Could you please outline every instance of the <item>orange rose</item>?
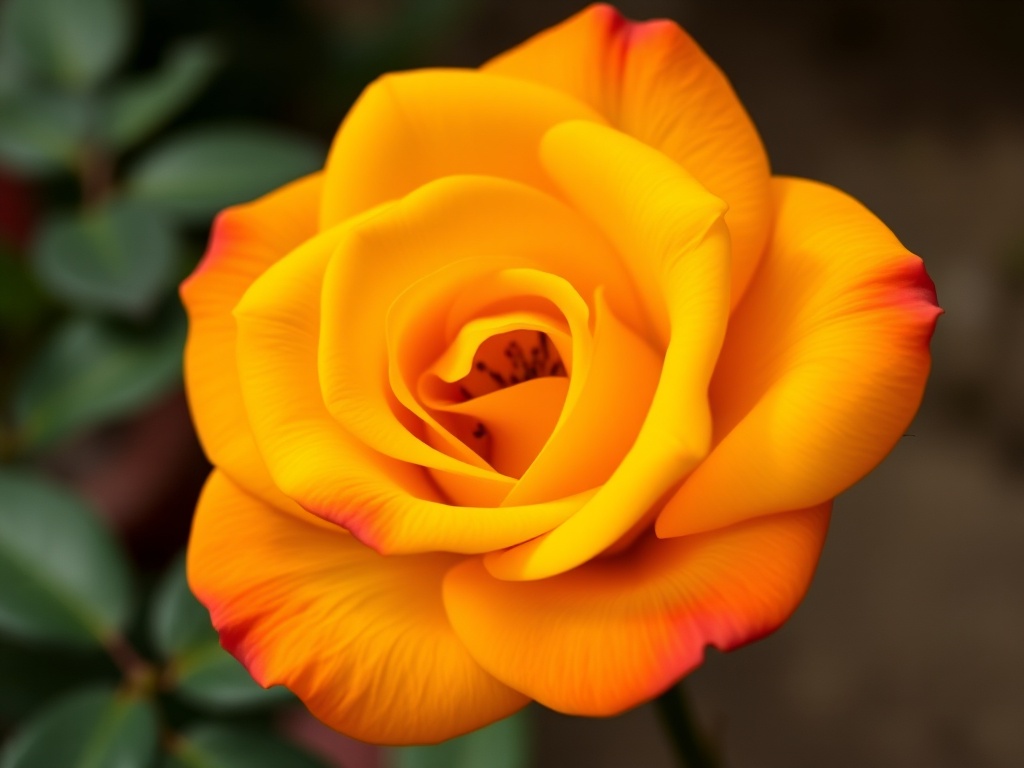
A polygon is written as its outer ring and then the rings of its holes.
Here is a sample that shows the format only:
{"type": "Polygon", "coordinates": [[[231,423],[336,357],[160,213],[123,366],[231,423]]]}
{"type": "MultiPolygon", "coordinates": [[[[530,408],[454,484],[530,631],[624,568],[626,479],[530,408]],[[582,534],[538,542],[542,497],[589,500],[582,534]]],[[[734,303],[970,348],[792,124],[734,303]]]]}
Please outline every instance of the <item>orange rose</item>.
{"type": "Polygon", "coordinates": [[[903,433],[919,404],[929,365],[928,343],[939,311],[923,265],[863,206],[835,189],[806,180],[772,177],[759,137],[723,76],[685,33],[668,20],[633,25],[608,6],[594,6],[476,70],[429,70],[384,76],[369,87],[345,119],[323,171],[218,217],[207,256],[181,290],[192,321],[186,357],[190,401],[205,449],[216,467],[199,502],[189,554],[189,579],[228,648],[262,685],[286,684],[327,724],[368,742],[413,743],[443,740],[508,715],[532,699],[565,713],[609,716],[657,695],[698,664],[707,643],[727,650],[771,632],[792,612],[807,588],[825,535],[832,499],[876,465],[903,433]]]}

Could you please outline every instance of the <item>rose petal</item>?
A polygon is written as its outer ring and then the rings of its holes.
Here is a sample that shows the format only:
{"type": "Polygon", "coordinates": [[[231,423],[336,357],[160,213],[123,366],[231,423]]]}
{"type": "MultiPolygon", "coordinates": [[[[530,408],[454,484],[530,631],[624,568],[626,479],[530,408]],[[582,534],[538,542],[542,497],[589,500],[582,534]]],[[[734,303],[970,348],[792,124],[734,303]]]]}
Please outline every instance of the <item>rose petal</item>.
{"type": "Polygon", "coordinates": [[[190,328],[184,356],[185,376],[193,419],[207,458],[248,491],[281,508],[296,506],[275,487],[255,443],[243,405],[238,372],[234,364],[236,333],[232,310],[251,283],[271,265],[317,231],[317,210],[322,187],[322,174],[318,173],[295,182],[250,203],[229,208],[217,217],[206,254],[190,278],[181,285],[181,298],[189,314],[190,328]]]}
{"type": "MultiPolygon", "coordinates": [[[[363,445],[333,419],[324,404],[316,374],[321,321],[319,301],[326,267],[342,234],[336,230],[320,234],[272,266],[249,289],[234,311],[238,329],[237,352],[242,390],[256,442],[277,487],[308,510],[353,532],[362,542],[385,554],[439,551],[474,553],[505,547],[545,532],[571,515],[588,498],[586,494],[553,503],[509,508],[446,505],[421,467],[393,460],[363,445]]],[[[341,226],[358,227],[358,219],[341,226]]]]}
{"type": "Polygon", "coordinates": [[[653,306],[662,307],[654,328],[668,341],[661,373],[644,425],[622,463],[586,506],[553,531],[506,551],[487,554],[484,562],[490,574],[506,579],[541,579],[569,570],[602,552],[636,525],[709,451],[711,438],[711,421],[707,390],[724,333],[728,310],[729,235],[721,219],[723,205],[673,162],[622,133],[590,123],[579,122],[560,125],[547,134],[541,149],[545,165],[571,202],[607,231],[653,306]]]}
{"type": "Polygon", "coordinates": [[[549,438],[562,412],[569,384],[568,378],[559,376],[547,376],[530,380],[483,395],[464,402],[440,406],[444,411],[467,416],[484,426],[491,445],[491,464],[511,477],[520,477],[534,461],[549,438]]]}
{"type": "Polygon", "coordinates": [[[472,70],[426,70],[386,75],[369,85],[352,108],[338,132],[327,161],[320,223],[324,229],[381,203],[398,199],[434,179],[463,174],[486,175],[518,180],[538,190],[551,189],[537,158],[536,148],[543,133],[557,122],[574,119],[603,120],[592,109],[564,94],[531,83],[472,70]]]}
{"type": "MultiPolygon", "coordinates": [[[[534,274],[537,293],[529,296],[531,300],[547,294],[545,310],[514,310],[476,318],[464,323],[448,349],[442,351],[445,322],[453,303],[462,295],[471,294],[479,297],[496,276],[506,273],[487,260],[475,265],[458,263],[420,280],[393,302],[387,315],[388,380],[397,400],[423,422],[428,443],[458,459],[468,452],[484,466],[491,466],[475,450],[457,427],[467,419],[445,417],[448,409],[432,407],[443,404],[432,397],[423,398],[427,390],[439,390],[443,377],[454,383],[469,372],[478,348],[489,338],[514,331],[531,330],[555,336],[567,350],[572,342],[565,317],[557,316],[559,305],[563,305],[581,331],[586,331],[587,310],[583,301],[567,282],[541,272],[522,270],[534,274]],[[477,266],[482,266],[483,275],[478,277],[477,266]],[[462,372],[451,378],[456,368],[462,372]]],[[[493,483],[497,495],[492,504],[499,504],[514,485],[514,479],[501,475],[506,484],[493,483]]],[[[390,454],[405,447],[393,444],[399,425],[394,422],[392,442],[386,443],[378,437],[377,448],[390,454]]],[[[472,497],[454,499],[457,503],[483,504],[481,500],[472,497]]],[[[579,333],[578,341],[588,342],[579,333]]]]}
{"type": "Polygon", "coordinates": [[[208,608],[223,645],[244,664],[262,686],[281,684],[295,692],[319,719],[346,734],[367,741],[390,744],[436,742],[476,729],[520,709],[528,700],[491,677],[469,655],[446,619],[441,592],[442,577],[458,558],[447,554],[382,558],[343,531],[312,516],[300,519],[281,513],[246,494],[218,471],[208,480],[197,509],[188,558],[189,582],[195,593],[208,608]]]}
{"type": "Polygon", "coordinates": [[[725,218],[733,243],[731,303],[736,306],[749,283],[765,245],[770,225],[769,165],[756,129],[721,71],[685,32],[672,21],[629,22],[609,5],[593,6],[490,61],[482,70],[551,86],[592,107],[615,127],[653,147],[686,168],[706,188],[729,205],[725,218]]]}
{"type": "Polygon", "coordinates": [[[711,390],[717,446],[665,508],[657,523],[658,535],[671,536],[712,529],[758,515],[817,504],[845,490],[877,464],[904,433],[919,405],[930,363],[928,345],[938,314],[933,287],[919,258],[908,252],[882,223],[856,201],[831,187],[800,179],[776,179],[773,186],[778,214],[773,240],[746,299],[733,316],[711,390]]]}
{"type": "Polygon", "coordinates": [[[426,307],[418,324],[422,358],[437,357],[450,340],[439,319],[452,306],[440,289],[461,294],[469,303],[464,316],[486,307],[484,294],[472,281],[482,273],[498,273],[503,263],[542,268],[552,274],[532,281],[536,291],[558,279],[564,286],[550,286],[556,294],[548,297],[572,323],[573,307],[605,281],[610,285],[609,300],[628,317],[637,317],[635,298],[621,265],[599,235],[557,200],[514,182],[484,177],[454,177],[429,183],[380,214],[349,228],[324,277],[323,322],[319,366],[323,397],[332,415],[367,446],[399,460],[483,480],[506,481],[469,450],[455,459],[446,452],[430,449],[390,405],[388,345],[386,335],[388,313],[398,300],[416,296],[417,306],[426,307]],[[447,278],[443,282],[420,281],[435,275],[447,278]]]}
{"type": "Polygon", "coordinates": [[[444,580],[444,602],[455,631],[481,665],[499,679],[548,707],[568,714],[611,716],[656,696],[700,663],[707,643],[726,651],[770,633],[791,614],[807,589],[827,530],[830,502],[813,509],[778,514],[706,534],[661,541],[649,535],[618,556],[593,560],[567,573],[540,581],[512,582],[493,578],[476,558],[456,566],[444,580]]]}
{"type": "Polygon", "coordinates": [[[618,319],[603,300],[603,292],[599,290],[596,305],[592,348],[586,368],[574,373],[570,381],[563,409],[545,445],[505,499],[504,505],[531,503],[553,499],[595,487],[607,481],[634,443],[647,414],[661,371],[661,357],[618,319]]]}

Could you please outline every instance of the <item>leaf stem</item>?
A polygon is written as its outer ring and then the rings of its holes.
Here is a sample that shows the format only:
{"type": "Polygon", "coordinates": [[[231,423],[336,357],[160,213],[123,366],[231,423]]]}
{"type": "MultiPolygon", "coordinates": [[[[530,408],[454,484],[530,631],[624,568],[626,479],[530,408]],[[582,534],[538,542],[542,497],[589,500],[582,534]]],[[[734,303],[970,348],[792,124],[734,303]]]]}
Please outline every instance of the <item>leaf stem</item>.
{"type": "Polygon", "coordinates": [[[679,759],[681,768],[721,768],[721,763],[705,737],[701,732],[681,681],[661,695],[655,702],[662,721],[679,759]]]}
{"type": "Polygon", "coordinates": [[[110,194],[113,187],[114,167],[112,159],[107,152],[100,144],[93,142],[87,142],[81,147],[78,172],[83,204],[87,208],[94,207],[104,201],[110,194]]]}
{"type": "Polygon", "coordinates": [[[115,634],[108,637],[104,643],[105,648],[117,667],[121,672],[128,690],[135,693],[147,694],[156,687],[156,672],[151,663],[142,658],[122,634],[115,634]]]}

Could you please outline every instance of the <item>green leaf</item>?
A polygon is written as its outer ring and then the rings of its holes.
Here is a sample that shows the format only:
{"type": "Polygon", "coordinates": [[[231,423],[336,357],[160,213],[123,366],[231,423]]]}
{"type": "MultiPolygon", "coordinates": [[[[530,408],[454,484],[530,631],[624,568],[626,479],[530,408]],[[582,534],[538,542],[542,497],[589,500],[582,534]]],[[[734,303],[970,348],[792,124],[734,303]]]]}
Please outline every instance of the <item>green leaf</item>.
{"type": "Polygon", "coordinates": [[[40,478],[9,469],[0,469],[0,505],[3,513],[0,540],[0,629],[23,637],[76,645],[95,645],[124,628],[133,603],[129,569],[111,534],[78,498],[40,478]]]}
{"type": "Polygon", "coordinates": [[[0,47],[15,67],[51,83],[67,88],[80,89],[93,86],[112,73],[127,51],[131,32],[131,21],[125,0],[7,0],[0,7],[0,47]]]}
{"type": "Polygon", "coordinates": [[[32,361],[17,386],[13,401],[14,424],[21,444],[30,449],[39,449],[78,430],[136,412],[181,384],[181,357],[187,325],[177,304],[169,306],[149,327],[135,329],[121,327],[92,317],[73,317],[58,328],[32,361]]]}
{"type": "Polygon", "coordinates": [[[40,283],[53,294],[80,309],[105,311],[139,318],[150,313],[175,280],[175,270],[178,247],[175,229],[164,216],[150,207],[129,201],[115,201],[83,213],[55,216],[44,224],[32,247],[32,264],[40,283]]]}
{"type": "Polygon", "coordinates": [[[187,579],[184,556],[178,557],[163,576],[153,595],[149,618],[150,637],[154,647],[163,658],[168,659],[219,642],[207,611],[192,594],[187,579]]]}
{"type": "Polygon", "coordinates": [[[285,741],[269,734],[221,725],[199,725],[181,736],[171,748],[172,754],[166,757],[161,768],[326,768],[324,763],[285,741]]]}
{"type": "Polygon", "coordinates": [[[5,334],[20,335],[31,329],[41,320],[47,309],[46,298],[30,274],[24,263],[2,244],[0,244],[0,327],[4,328],[5,334]]]}
{"type": "Polygon", "coordinates": [[[387,750],[387,765],[391,768],[526,768],[530,759],[530,723],[528,710],[523,710],[518,713],[479,730],[434,746],[392,748],[387,750]]]}
{"type": "Polygon", "coordinates": [[[220,58],[215,46],[205,40],[195,40],[180,44],[171,50],[159,70],[115,86],[102,110],[99,129],[110,146],[119,149],[130,147],[159,128],[194,99],[207,83],[218,64],[220,58]]]}
{"type": "Polygon", "coordinates": [[[125,192],[133,198],[154,204],[188,221],[204,222],[225,207],[250,200],[321,167],[325,153],[314,144],[303,139],[268,129],[251,126],[221,127],[195,129],[169,139],[140,160],[129,175],[125,192]]]}
{"type": "Polygon", "coordinates": [[[69,170],[74,168],[87,128],[86,107],[81,100],[73,96],[35,91],[6,93],[0,99],[0,164],[29,175],[42,175],[63,169],[69,170]]]}
{"type": "Polygon", "coordinates": [[[68,652],[60,653],[52,646],[41,646],[30,641],[15,642],[13,638],[0,635],[0,709],[0,726],[17,722],[35,711],[55,696],[91,682],[111,678],[113,668],[107,655],[98,649],[60,649],[68,652]]]}
{"type": "Polygon", "coordinates": [[[60,699],[27,723],[8,743],[0,760],[0,768],[149,768],[155,759],[158,743],[158,721],[152,703],[104,688],[95,688],[75,692],[60,699]]]}
{"type": "Polygon", "coordinates": [[[150,615],[150,632],[153,645],[163,657],[169,660],[169,677],[177,694],[186,701],[201,708],[218,711],[249,709],[278,704],[292,699],[291,695],[283,686],[265,690],[256,683],[242,665],[220,646],[218,636],[211,623],[208,611],[195,598],[188,587],[183,559],[179,559],[168,571],[155,592],[150,615]]]}

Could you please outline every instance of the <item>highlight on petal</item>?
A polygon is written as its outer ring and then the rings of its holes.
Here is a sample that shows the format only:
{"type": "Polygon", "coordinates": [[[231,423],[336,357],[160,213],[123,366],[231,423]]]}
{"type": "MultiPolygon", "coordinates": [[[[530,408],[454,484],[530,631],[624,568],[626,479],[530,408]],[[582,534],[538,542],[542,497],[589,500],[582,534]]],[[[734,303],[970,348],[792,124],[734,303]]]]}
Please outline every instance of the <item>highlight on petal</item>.
{"type": "Polygon", "coordinates": [[[656,524],[659,536],[674,536],[713,529],[759,515],[817,504],[842,492],[878,464],[904,433],[920,403],[930,363],[928,344],[938,315],[934,290],[920,259],[907,251],[887,228],[858,202],[834,188],[807,180],[781,178],[773,181],[777,218],[773,240],[748,295],[733,316],[711,388],[716,446],[665,508],[656,524]]]}
{"type": "Polygon", "coordinates": [[[438,554],[409,557],[381,557],[343,531],[308,514],[302,519],[281,513],[246,494],[218,471],[208,480],[197,509],[188,556],[189,584],[208,610],[224,646],[243,663],[261,686],[284,685],[296,694],[319,720],[351,736],[374,743],[401,744],[438,742],[483,726],[520,709],[529,700],[492,677],[474,661],[450,626],[442,600],[442,579],[459,557],[438,554]]]}
{"type": "Polygon", "coordinates": [[[545,85],[587,104],[607,120],[608,124],[642,141],[681,165],[712,193],[730,206],[725,218],[733,244],[731,303],[735,307],[747,288],[768,237],[771,213],[768,160],[756,130],[725,76],[690,37],[672,21],[660,20],[638,23],[626,20],[610,5],[596,4],[490,61],[482,70],[545,85]]]}
{"type": "Polygon", "coordinates": [[[444,580],[444,602],[455,631],[477,661],[495,677],[546,706],[571,715],[611,716],[660,694],[701,662],[706,644],[726,651],[771,633],[792,613],[807,589],[825,538],[831,502],[806,510],[781,513],[704,534],[661,541],[649,533],[619,555],[595,559],[571,571],[542,581],[505,581],[493,578],[477,558],[457,565],[444,580]]]}
{"type": "Polygon", "coordinates": [[[401,198],[430,181],[454,175],[486,175],[520,181],[540,191],[551,188],[539,165],[536,147],[544,132],[558,122],[575,119],[604,120],[589,107],[564,94],[519,80],[472,70],[434,69],[384,75],[368,87],[353,106],[336,136],[326,164],[324,195],[320,212],[323,229],[380,204],[401,198]]]}
{"type": "Polygon", "coordinates": [[[250,284],[275,262],[317,232],[317,211],[322,188],[322,174],[318,173],[287,185],[253,202],[227,209],[216,218],[207,253],[191,277],[181,286],[181,296],[191,321],[184,356],[185,378],[193,420],[207,457],[247,490],[280,507],[295,506],[274,486],[253,438],[243,404],[238,371],[234,364],[236,335],[232,311],[250,284]]]}

